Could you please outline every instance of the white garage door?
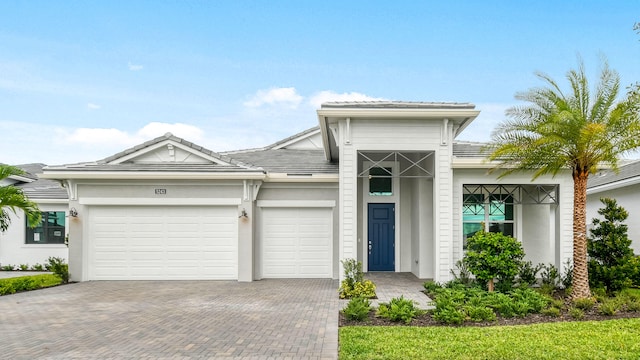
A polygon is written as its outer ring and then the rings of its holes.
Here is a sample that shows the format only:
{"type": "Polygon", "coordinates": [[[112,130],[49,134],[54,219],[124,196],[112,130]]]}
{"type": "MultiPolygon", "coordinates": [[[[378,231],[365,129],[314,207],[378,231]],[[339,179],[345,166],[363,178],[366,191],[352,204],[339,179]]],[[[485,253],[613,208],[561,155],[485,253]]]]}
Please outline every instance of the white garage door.
{"type": "Polygon", "coordinates": [[[263,241],[262,248],[263,278],[332,278],[332,210],[328,208],[263,208],[263,241]]]}
{"type": "Polygon", "coordinates": [[[238,260],[237,249],[238,237],[237,208],[225,206],[95,206],[90,208],[89,233],[88,280],[138,280],[237,279],[238,260]]]}

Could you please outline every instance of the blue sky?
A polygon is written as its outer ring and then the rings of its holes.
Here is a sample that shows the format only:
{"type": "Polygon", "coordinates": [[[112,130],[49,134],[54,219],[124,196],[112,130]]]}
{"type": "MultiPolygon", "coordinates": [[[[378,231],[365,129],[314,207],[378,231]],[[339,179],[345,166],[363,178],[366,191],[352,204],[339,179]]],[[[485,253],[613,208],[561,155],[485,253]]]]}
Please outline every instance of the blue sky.
{"type": "Polygon", "coordinates": [[[515,104],[514,94],[542,84],[533,74],[541,70],[563,83],[566,71],[577,66],[577,54],[581,55],[593,80],[598,72],[600,55],[606,56],[612,68],[618,71],[625,86],[640,79],[640,36],[633,31],[633,24],[640,20],[640,2],[631,1],[188,1],[1,1],[0,9],[0,162],[14,164],[33,162],[58,164],[97,160],[170,131],[214,151],[220,151],[263,146],[318,124],[315,111],[323,100],[384,100],[473,102],[481,111],[481,115],[459,138],[486,142],[494,125],[504,119],[504,109],[515,104]]]}

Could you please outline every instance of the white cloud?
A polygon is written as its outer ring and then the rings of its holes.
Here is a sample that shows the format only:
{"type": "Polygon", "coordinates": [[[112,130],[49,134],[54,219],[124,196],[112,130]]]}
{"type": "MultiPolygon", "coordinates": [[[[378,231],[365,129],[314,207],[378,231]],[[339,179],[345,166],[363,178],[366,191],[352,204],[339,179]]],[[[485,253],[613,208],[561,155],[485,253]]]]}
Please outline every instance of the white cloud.
{"type": "Polygon", "coordinates": [[[181,123],[172,123],[174,124],[155,122],[151,122],[140,129],[137,133],[138,136],[147,139],[149,139],[161,136],[169,132],[188,141],[197,141],[203,139],[203,131],[199,128],[195,126],[181,123]]]}
{"type": "Polygon", "coordinates": [[[203,131],[196,126],[180,123],[169,124],[169,123],[152,122],[133,133],[113,128],[78,128],[73,130],[69,133],[63,135],[66,142],[82,145],[95,145],[112,147],[116,145],[120,147],[120,151],[124,147],[128,147],[140,144],[151,139],[161,136],[169,132],[190,141],[198,141],[202,139],[203,135],[203,131]]]}
{"type": "Polygon", "coordinates": [[[324,90],[326,91],[321,91],[315,94],[309,98],[309,103],[316,108],[320,108],[321,104],[326,102],[339,101],[383,101],[388,99],[369,96],[368,95],[356,92],[341,93],[337,93],[330,90],[324,90]]]}
{"type": "Polygon", "coordinates": [[[258,90],[256,94],[248,101],[244,102],[244,106],[251,108],[256,108],[264,105],[277,106],[283,106],[294,109],[303,101],[303,96],[299,95],[294,87],[289,87],[285,88],[279,87],[281,88],[272,88],[265,90],[258,90]]]}
{"type": "Polygon", "coordinates": [[[73,130],[64,137],[67,142],[79,144],[92,144],[97,145],[110,144],[118,144],[122,146],[129,146],[137,141],[136,137],[131,135],[124,131],[113,128],[78,128],[73,130]]]}
{"type": "Polygon", "coordinates": [[[91,110],[96,110],[101,108],[101,106],[93,103],[88,103],[87,106],[88,109],[91,110]]]}
{"type": "Polygon", "coordinates": [[[136,64],[132,64],[130,61],[128,64],[128,69],[131,71],[139,71],[143,69],[144,67],[141,65],[136,64]]]}

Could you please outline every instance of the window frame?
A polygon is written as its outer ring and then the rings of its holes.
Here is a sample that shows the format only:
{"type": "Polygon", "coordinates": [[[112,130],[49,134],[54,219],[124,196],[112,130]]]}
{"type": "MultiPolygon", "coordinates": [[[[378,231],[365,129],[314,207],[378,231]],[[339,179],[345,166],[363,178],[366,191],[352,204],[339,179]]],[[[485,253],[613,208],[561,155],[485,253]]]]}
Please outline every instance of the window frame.
{"type": "Polygon", "coordinates": [[[66,236],[66,211],[41,211],[42,219],[39,225],[34,228],[29,227],[26,218],[25,221],[25,229],[26,227],[24,243],[27,245],[64,245],[66,236]],[[59,231],[59,235],[55,234],[59,231]]]}

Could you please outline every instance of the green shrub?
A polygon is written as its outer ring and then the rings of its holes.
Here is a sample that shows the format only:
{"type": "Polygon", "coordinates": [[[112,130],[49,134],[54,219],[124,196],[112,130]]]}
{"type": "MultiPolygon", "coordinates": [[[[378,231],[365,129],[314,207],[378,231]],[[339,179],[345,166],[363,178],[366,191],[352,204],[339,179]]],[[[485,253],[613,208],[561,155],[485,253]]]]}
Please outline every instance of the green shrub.
{"type": "Polygon", "coordinates": [[[37,263],[32,266],[32,270],[37,271],[44,271],[44,266],[41,264],[37,263]]]}
{"type": "Polygon", "coordinates": [[[602,302],[608,299],[607,293],[605,289],[601,287],[594,287],[596,288],[591,288],[592,293],[595,298],[597,302],[602,302]]]}
{"type": "Polygon", "coordinates": [[[495,321],[497,317],[494,311],[490,308],[483,306],[465,306],[465,311],[470,321],[476,322],[491,321],[495,321]]]}
{"type": "Polygon", "coordinates": [[[628,212],[622,207],[617,205],[616,199],[601,198],[604,207],[598,210],[598,214],[604,216],[604,220],[593,218],[593,227],[590,231],[590,235],[588,239],[587,248],[589,259],[588,266],[590,286],[595,287],[604,287],[609,293],[632,286],[637,269],[633,251],[630,246],[631,242],[627,234],[627,225],[623,223],[628,217],[628,212]]]}
{"type": "Polygon", "coordinates": [[[374,283],[369,280],[365,280],[361,282],[355,282],[352,288],[349,288],[349,283],[344,279],[340,288],[340,298],[349,299],[358,297],[371,298],[376,298],[376,287],[374,283]]]}
{"type": "Polygon", "coordinates": [[[1,267],[2,271],[13,271],[15,268],[15,266],[13,265],[4,265],[1,267]]]}
{"type": "Polygon", "coordinates": [[[464,263],[477,279],[488,284],[488,288],[490,292],[494,290],[494,279],[498,278],[505,279],[513,279],[518,272],[522,258],[524,257],[524,251],[520,242],[509,236],[498,233],[486,232],[481,230],[468,239],[467,246],[467,252],[463,259],[464,263]]]}
{"type": "Polygon", "coordinates": [[[543,265],[540,273],[541,277],[541,283],[543,286],[547,286],[551,287],[556,290],[560,281],[560,277],[558,269],[552,264],[546,264],[548,265],[543,265]]]}
{"type": "Polygon", "coordinates": [[[359,297],[354,297],[349,301],[347,305],[342,311],[346,318],[350,320],[362,321],[368,318],[369,313],[371,309],[371,305],[369,300],[365,298],[359,297]]]}
{"type": "Polygon", "coordinates": [[[475,279],[471,278],[471,273],[465,262],[462,260],[458,260],[455,264],[456,271],[453,269],[450,270],[450,272],[454,278],[455,282],[462,284],[466,286],[471,286],[475,283],[475,279]]]}
{"type": "Polygon", "coordinates": [[[573,307],[569,309],[569,315],[574,319],[579,320],[583,319],[585,315],[583,310],[579,308],[575,307],[573,307]]]}
{"type": "Polygon", "coordinates": [[[362,270],[362,263],[353,259],[346,259],[341,261],[343,263],[345,279],[341,283],[339,290],[339,295],[341,299],[358,297],[375,298],[376,294],[375,290],[376,288],[375,284],[369,280],[364,280],[364,274],[362,270]]]}
{"type": "Polygon", "coordinates": [[[626,307],[627,311],[634,312],[640,312],[640,300],[631,300],[626,303],[626,307]]]}
{"type": "Polygon", "coordinates": [[[381,303],[375,315],[395,321],[403,321],[409,325],[414,318],[425,313],[424,311],[416,307],[414,301],[409,299],[404,299],[403,296],[398,298],[394,298],[388,303],[381,303]]]}
{"type": "Polygon", "coordinates": [[[14,278],[0,279],[0,295],[6,295],[15,293],[21,291],[26,291],[58,285],[61,283],[61,279],[57,276],[52,274],[42,274],[40,275],[36,275],[16,277],[14,278]]]}
{"type": "Polygon", "coordinates": [[[20,264],[19,267],[20,270],[23,271],[28,271],[29,269],[29,265],[27,264],[20,264]]]}
{"type": "Polygon", "coordinates": [[[560,309],[562,309],[563,308],[565,304],[563,300],[561,299],[551,299],[549,302],[548,306],[550,307],[554,307],[560,309]]]}
{"type": "MultiPolygon", "coordinates": [[[[567,258],[565,262],[564,271],[560,278],[561,283],[564,289],[568,289],[572,286],[573,278],[573,264],[572,259],[568,258],[567,258]]],[[[571,292],[566,292],[569,293],[571,292]]]]}
{"type": "Polygon", "coordinates": [[[543,315],[551,317],[559,317],[561,314],[561,310],[555,307],[548,307],[550,308],[543,309],[541,312],[543,315]]]}
{"type": "Polygon", "coordinates": [[[68,283],[69,279],[68,264],[66,264],[64,259],[57,257],[48,257],[48,265],[49,265],[48,269],[61,279],[62,283],[68,283]]]}
{"type": "Polygon", "coordinates": [[[0,295],[7,295],[15,293],[16,291],[14,287],[12,282],[0,282],[0,295]]]}
{"type": "Polygon", "coordinates": [[[544,264],[538,264],[534,266],[531,261],[527,261],[521,263],[518,274],[518,282],[520,286],[534,285],[537,281],[537,275],[542,268],[544,264]]]}
{"type": "Polygon", "coordinates": [[[594,306],[596,302],[595,298],[578,298],[580,299],[575,299],[573,302],[574,307],[583,310],[591,310],[594,306]]]}
{"type": "Polygon", "coordinates": [[[599,304],[598,311],[598,312],[603,315],[611,316],[615,315],[618,311],[619,310],[619,306],[618,302],[614,299],[608,299],[599,304]]]}
{"type": "Polygon", "coordinates": [[[464,311],[456,308],[452,306],[446,306],[448,307],[436,308],[434,311],[432,317],[437,321],[446,324],[455,325],[459,325],[463,323],[466,319],[466,315],[464,311]]]}
{"type": "Polygon", "coordinates": [[[505,294],[499,293],[492,293],[487,296],[486,300],[487,306],[491,308],[497,312],[502,316],[508,318],[514,317],[516,315],[516,311],[514,308],[514,302],[512,298],[505,294]]]}
{"type": "Polygon", "coordinates": [[[530,309],[530,312],[538,313],[549,304],[550,298],[530,288],[520,288],[515,290],[511,293],[511,297],[514,301],[526,303],[530,309]]]}
{"type": "Polygon", "coordinates": [[[429,294],[435,294],[437,290],[442,288],[442,287],[439,283],[432,281],[426,281],[423,285],[424,288],[428,295],[429,294]]]}

